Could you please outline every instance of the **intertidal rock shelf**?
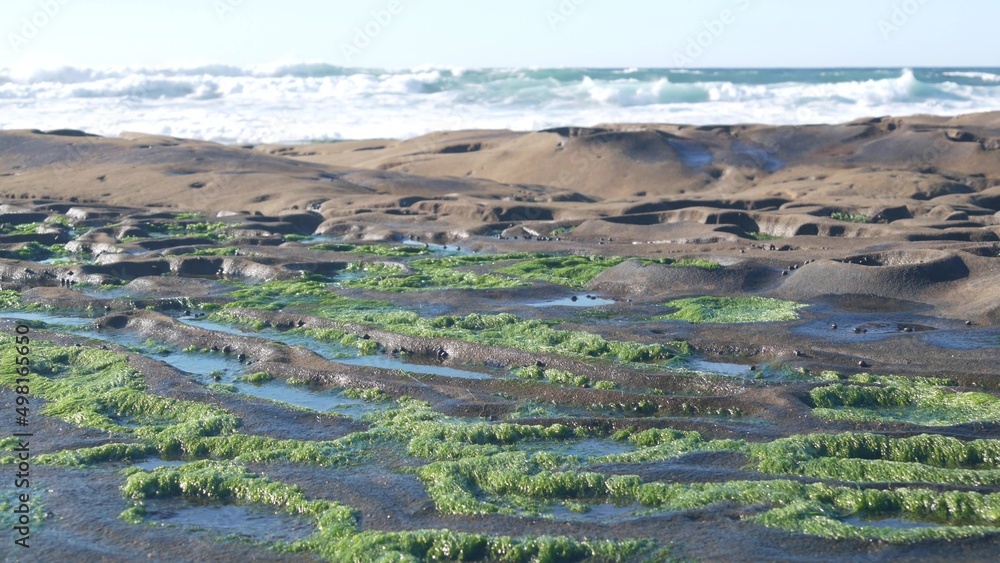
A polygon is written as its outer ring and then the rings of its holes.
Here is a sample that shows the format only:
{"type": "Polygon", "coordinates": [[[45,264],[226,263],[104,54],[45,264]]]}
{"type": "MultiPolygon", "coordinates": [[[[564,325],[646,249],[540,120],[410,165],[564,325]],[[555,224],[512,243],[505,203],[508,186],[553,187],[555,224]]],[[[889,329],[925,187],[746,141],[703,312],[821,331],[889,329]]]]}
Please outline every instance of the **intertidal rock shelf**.
{"type": "MultiPolygon", "coordinates": [[[[987,138],[994,116],[937,123],[931,118],[869,121],[830,127],[629,128],[569,129],[527,134],[454,133],[399,143],[240,148],[145,136],[106,139],[56,132],[1,133],[0,282],[0,398],[11,413],[15,398],[15,326],[30,326],[37,553],[50,560],[169,558],[276,560],[531,560],[802,559],[856,560],[859,556],[990,559],[1000,537],[1000,220],[1000,169],[983,144],[953,141],[955,127],[987,138]],[[941,149],[936,167],[903,157],[924,145],[941,149]],[[633,159],[631,186],[600,190],[633,159]],[[580,176],[565,187],[536,159],[580,176]],[[665,170],[677,179],[672,189],[658,187],[665,170]]],[[[15,440],[5,439],[0,468],[13,468],[15,440]]]]}

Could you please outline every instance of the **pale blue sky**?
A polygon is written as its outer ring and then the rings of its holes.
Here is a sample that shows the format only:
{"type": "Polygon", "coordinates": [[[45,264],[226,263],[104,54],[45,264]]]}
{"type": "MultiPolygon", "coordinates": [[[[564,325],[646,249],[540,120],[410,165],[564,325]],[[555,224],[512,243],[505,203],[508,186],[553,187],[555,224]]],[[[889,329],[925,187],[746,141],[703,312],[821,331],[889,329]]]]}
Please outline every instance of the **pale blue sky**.
{"type": "Polygon", "coordinates": [[[355,43],[358,28],[376,29],[371,11],[387,9],[390,0],[3,0],[0,10],[0,67],[191,65],[209,63],[244,65],[301,61],[321,61],[337,65],[396,68],[423,65],[470,67],[677,67],[1000,66],[995,27],[1000,19],[1000,3],[995,0],[703,0],[511,0],[497,1],[397,0],[402,9],[368,43],[355,43]],[[723,16],[729,10],[728,23],[715,23],[716,36],[705,25],[723,16]],[[34,34],[23,18],[43,23],[34,34]],[[42,11],[45,5],[60,7],[51,18],[42,11]],[[700,36],[701,45],[688,49],[700,36]]]}

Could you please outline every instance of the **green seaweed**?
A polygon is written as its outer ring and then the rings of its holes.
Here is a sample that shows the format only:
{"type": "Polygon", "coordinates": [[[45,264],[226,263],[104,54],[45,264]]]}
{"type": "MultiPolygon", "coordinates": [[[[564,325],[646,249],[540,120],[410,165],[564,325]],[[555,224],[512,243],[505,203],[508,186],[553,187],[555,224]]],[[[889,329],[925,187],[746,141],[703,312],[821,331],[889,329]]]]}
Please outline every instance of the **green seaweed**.
{"type": "Polygon", "coordinates": [[[430,254],[430,250],[426,247],[411,245],[401,245],[397,246],[383,245],[358,245],[347,243],[318,243],[307,246],[311,249],[322,251],[347,252],[374,256],[389,257],[401,257],[420,256],[430,254]]]}
{"type": "Polygon", "coordinates": [[[546,369],[536,365],[537,366],[528,366],[514,370],[514,375],[521,379],[541,381],[546,381],[558,385],[570,387],[585,388],[592,387],[598,389],[614,389],[617,387],[615,383],[608,381],[601,380],[593,381],[588,377],[574,374],[572,372],[550,368],[546,369]]]}
{"type": "Polygon", "coordinates": [[[197,249],[189,253],[189,255],[198,256],[234,256],[239,254],[239,248],[235,247],[217,247],[213,248],[203,248],[197,249]]]}
{"type": "Polygon", "coordinates": [[[240,225],[228,225],[222,222],[214,222],[200,221],[196,222],[186,221],[181,222],[160,222],[150,223],[145,226],[146,230],[152,233],[162,233],[171,236],[178,236],[201,237],[208,238],[217,241],[221,241],[229,238],[226,232],[229,229],[236,228],[240,225]]]}
{"type": "Polygon", "coordinates": [[[620,257],[596,256],[552,256],[523,261],[497,270],[499,272],[527,280],[537,280],[577,288],[582,288],[594,278],[609,268],[624,262],[628,258],[620,257]]]}
{"type": "Polygon", "coordinates": [[[644,344],[627,341],[611,341],[590,332],[555,329],[553,321],[525,320],[507,313],[493,315],[471,314],[464,317],[446,316],[427,318],[408,311],[392,311],[388,302],[363,301],[340,296],[328,289],[327,285],[315,280],[305,279],[290,281],[275,281],[253,286],[244,286],[230,293],[235,300],[213,315],[211,319],[250,325],[260,330],[265,324],[236,309],[276,310],[292,307],[335,321],[358,323],[405,335],[433,338],[453,338],[477,343],[515,348],[533,352],[550,353],[589,358],[613,359],[628,362],[657,362],[689,354],[690,348],[683,342],[644,344]]]}
{"type": "Polygon", "coordinates": [[[1000,398],[981,392],[960,392],[953,389],[954,382],[940,379],[873,376],[864,374],[850,378],[849,382],[817,387],[809,393],[814,406],[813,415],[826,419],[868,422],[905,422],[930,426],[945,426],[978,421],[990,421],[1000,419],[1000,398]]]}
{"type": "Polygon", "coordinates": [[[344,504],[322,500],[308,500],[300,488],[255,475],[241,465],[204,461],[177,467],[163,467],[150,472],[126,470],[128,476],[122,488],[123,494],[137,502],[120,516],[127,521],[141,521],[144,512],[140,503],[146,499],[180,497],[195,500],[256,504],[272,507],[291,515],[306,517],[316,525],[316,533],[306,538],[278,549],[294,553],[312,552],[332,561],[352,561],[371,560],[376,553],[380,560],[430,560],[445,559],[459,561],[486,559],[500,561],[582,561],[596,558],[605,561],[623,561],[640,553],[650,553],[654,547],[649,541],[593,541],[549,536],[514,538],[504,536],[498,537],[441,530],[423,530],[400,532],[360,531],[358,511],[344,504]]]}
{"type": "Polygon", "coordinates": [[[237,381],[240,381],[257,385],[263,384],[274,380],[274,376],[267,372],[257,372],[249,374],[245,374],[237,378],[237,381]]]}
{"type": "Polygon", "coordinates": [[[473,272],[439,268],[419,268],[415,266],[415,273],[402,273],[402,269],[389,265],[358,262],[350,265],[348,271],[362,271],[367,273],[367,277],[343,282],[345,287],[391,292],[422,291],[448,289],[496,289],[518,287],[525,284],[514,279],[498,276],[494,274],[480,274],[473,272]]]}
{"type": "Polygon", "coordinates": [[[0,290],[0,309],[21,309],[24,305],[21,299],[20,293],[14,290],[0,290]]]}
{"type": "Polygon", "coordinates": [[[871,217],[864,214],[841,212],[835,212],[831,214],[831,218],[835,220],[854,223],[871,223],[871,217]]]}
{"type": "Polygon", "coordinates": [[[388,394],[380,388],[346,388],[343,392],[343,396],[353,399],[363,400],[367,402],[378,403],[386,402],[390,400],[388,394]]]}
{"type": "Polygon", "coordinates": [[[662,319],[687,321],[693,323],[714,323],[725,324],[785,321],[798,319],[797,310],[807,305],[793,302],[755,296],[742,298],[705,296],[696,298],[679,299],[668,302],[664,306],[679,309],[675,312],[658,318],[662,319]]]}
{"type": "Polygon", "coordinates": [[[31,241],[14,250],[0,250],[0,258],[3,258],[26,261],[40,261],[55,258],[65,258],[73,255],[73,253],[66,250],[64,245],[58,244],[47,246],[41,244],[37,242],[31,241]]]}

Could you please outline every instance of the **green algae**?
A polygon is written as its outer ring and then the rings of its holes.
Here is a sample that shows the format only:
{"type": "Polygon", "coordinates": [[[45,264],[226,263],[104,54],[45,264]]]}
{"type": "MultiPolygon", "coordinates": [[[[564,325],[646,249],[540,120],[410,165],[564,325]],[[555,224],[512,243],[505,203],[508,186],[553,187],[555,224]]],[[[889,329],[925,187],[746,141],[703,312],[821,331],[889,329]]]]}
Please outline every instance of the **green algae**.
{"type": "Polygon", "coordinates": [[[0,290],[0,309],[21,309],[24,305],[21,299],[20,293],[14,290],[0,290]]]}
{"type": "Polygon", "coordinates": [[[0,234],[5,235],[19,235],[36,234],[40,228],[44,227],[43,223],[35,222],[30,223],[16,224],[4,224],[0,225],[0,234]]]}
{"type": "Polygon", "coordinates": [[[36,459],[37,463],[65,467],[86,467],[96,464],[108,462],[129,462],[140,461],[157,452],[156,448],[152,445],[137,443],[112,443],[100,446],[73,450],[66,450],[49,454],[39,455],[36,459]]]}
{"type": "Polygon", "coordinates": [[[455,289],[504,289],[524,286],[526,283],[512,277],[495,273],[484,273],[461,269],[472,266],[480,266],[538,257],[544,255],[521,253],[492,254],[420,259],[409,262],[407,269],[398,264],[359,262],[353,263],[348,267],[348,271],[363,272],[367,274],[364,278],[344,282],[344,286],[379,291],[400,292],[455,289]]]}
{"type": "MultiPolygon", "coordinates": [[[[613,256],[546,256],[520,262],[497,270],[497,272],[511,275],[524,280],[538,280],[580,289],[606,270],[631,259],[627,257],[613,256]]],[[[720,264],[700,259],[688,259],[678,260],[664,258],[654,260],[644,259],[639,262],[643,264],[660,264],[678,267],[696,267],[709,269],[720,268],[720,264]]]]}
{"type": "Polygon", "coordinates": [[[289,307],[295,307],[307,310],[321,310],[331,314],[340,312],[347,313],[355,313],[368,310],[384,310],[392,305],[386,302],[357,300],[343,297],[330,290],[318,275],[294,280],[277,280],[255,285],[235,284],[236,288],[229,294],[233,301],[224,308],[247,308],[265,310],[277,310],[289,307]]]}
{"type": "Polygon", "coordinates": [[[618,257],[594,256],[555,256],[533,259],[502,268],[498,272],[508,274],[523,279],[537,280],[577,288],[582,288],[594,278],[609,268],[624,262],[628,258],[618,257]]]}
{"type": "Polygon", "coordinates": [[[680,320],[695,323],[713,323],[726,324],[786,321],[799,319],[797,311],[807,305],[793,302],[755,296],[739,298],[731,297],[706,297],[679,299],[668,302],[664,306],[679,309],[675,312],[658,318],[668,320],[680,320]]]}
{"type": "Polygon", "coordinates": [[[387,402],[391,399],[386,392],[380,388],[374,387],[376,388],[347,388],[343,390],[343,396],[349,398],[362,400],[373,403],[382,403],[387,402]]]}
{"type": "MultiPolygon", "coordinates": [[[[571,501],[582,509],[592,502],[636,502],[656,510],[702,509],[726,502],[747,506],[770,506],[770,510],[752,518],[761,525],[830,538],[860,538],[899,542],[978,536],[994,532],[1000,521],[1000,500],[997,495],[890,488],[884,491],[777,480],[697,484],[644,483],[637,475],[608,476],[582,469],[580,458],[542,451],[531,455],[514,449],[520,442],[572,440],[589,434],[560,425],[491,424],[447,417],[419,401],[401,399],[398,407],[364,416],[371,428],[331,442],[281,440],[235,433],[239,420],[222,410],[148,395],[139,376],[114,352],[37,344],[36,349],[40,395],[61,407],[49,413],[75,423],[131,435],[135,442],[50,454],[39,462],[77,467],[107,461],[130,461],[154,454],[260,463],[285,462],[329,466],[363,463],[374,445],[402,444],[409,455],[431,462],[415,470],[440,510],[457,514],[540,513],[552,502],[571,501]],[[845,523],[845,516],[905,518],[946,526],[901,530],[845,523]],[[57,381],[79,388],[47,387],[57,381]],[[85,401],[83,395],[101,400],[85,401]]],[[[1000,440],[963,441],[939,436],[893,438],[872,434],[852,434],[796,436],[758,445],[736,440],[707,440],[698,433],[654,429],[620,432],[612,438],[629,442],[638,450],[599,458],[604,463],[633,463],[666,459],[698,451],[744,452],[759,471],[841,481],[866,482],[929,482],[965,485],[999,483],[1000,440]]],[[[305,501],[272,482],[258,482],[256,476],[203,462],[188,474],[174,474],[175,468],[161,468],[149,474],[127,472],[128,495],[138,501],[160,495],[301,507],[305,501]]],[[[390,546],[392,551],[420,558],[440,546],[481,555],[480,547],[494,540],[480,536],[467,540],[445,531],[408,532],[385,536],[347,525],[344,537],[315,536],[287,548],[331,555],[356,546],[390,546]]],[[[850,381],[858,385],[891,384],[910,380],[857,376],[850,381]]],[[[136,522],[142,518],[142,505],[137,503],[121,518],[136,522]]],[[[925,386],[950,382],[938,378],[918,381],[925,386]]],[[[377,390],[360,390],[361,396],[370,391],[373,399],[382,396],[377,390]]],[[[0,374],[10,386],[9,370],[0,374]]]]}
{"type": "MultiPolygon", "coordinates": [[[[96,448],[54,453],[42,459],[58,465],[77,465],[124,459],[154,452],[164,456],[208,457],[261,462],[284,461],[322,465],[344,464],[353,459],[363,459],[362,446],[371,444],[371,437],[364,433],[357,433],[334,441],[322,442],[275,439],[236,433],[242,422],[228,411],[203,403],[156,396],[147,392],[141,374],[130,367],[125,356],[110,351],[84,347],[66,347],[35,341],[32,346],[33,369],[40,376],[33,378],[31,389],[33,395],[46,401],[40,412],[78,426],[102,430],[139,441],[131,445],[113,444],[96,448]]],[[[17,379],[10,336],[0,336],[0,362],[0,384],[13,388],[17,379]]],[[[9,464],[14,458],[7,457],[2,461],[9,464]]]]}
{"type": "Polygon", "coordinates": [[[314,553],[332,561],[393,560],[409,561],[445,559],[459,561],[486,559],[500,561],[575,561],[590,560],[623,561],[638,554],[652,552],[653,546],[649,541],[596,541],[547,536],[514,538],[438,530],[422,530],[401,532],[361,531],[358,512],[349,506],[335,502],[307,499],[300,488],[255,475],[240,465],[205,461],[178,467],[162,467],[150,472],[126,470],[127,477],[122,489],[124,495],[137,502],[121,516],[128,521],[140,521],[144,514],[141,502],[151,498],[182,498],[269,506],[291,515],[306,517],[316,525],[316,533],[295,543],[279,545],[278,550],[293,553],[314,553]]]}
{"type": "Polygon", "coordinates": [[[636,502],[651,508],[670,511],[704,509],[724,503],[733,503],[747,507],[764,505],[772,508],[752,520],[771,527],[836,539],[856,537],[895,542],[917,541],[922,539],[979,536],[995,532],[1000,521],[1000,495],[952,491],[940,492],[912,488],[866,489],[782,480],[762,481],[733,481],[717,483],[684,483],[644,482],[636,475],[607,475],[591,472],[553,470],[552,464],[559,461],[551,455],[530,457],[522,453],[505,453],[450,462],[435,462],[418,470],[439,510],[455,514],[515,513],[519,507],[531,506],[531,501],[544,502],[572,499],[579,502],[636,502]],[[833,522],[855,515],[870,517],[886,516],[947,525],[905,530],[843,524],[826,529],[816,525],[817,516],[833,522]]]}
{"type": "Polygon", "coordinates": [[[75,255],[66,249],[64,245],[60,244],[56,244],[47,246],[32,241],[23,245],[19,248],[11,250],[4,250],[0,249],[0,258],[3,258],[26,261],[40,261],[55,258],[67,258],[75,255]]]}
{"type": "Polygon", "coordinates": [[[426,291],[448,289],[503,289],[521,286],[525,284],[514,279],[493,274],[481,274],[473,272],[438,268],[416,268],[414,273],[402,273],[400,268],[389,265],[358,262],[350,265],[347,271],[362,271],[369,275],[363,278],[345,281],[343,285],[347,287],[377,291],[394,292],[426,291]]]}
{"type": "Polygon", "coordinates": [[[245,374],[236,378],[237,382],[238,381],[259,385],[275,380],[274,376],[267,372],[257,372],[249,374],[245,374]]]}
{"type": "Polygon", "coordinates": [[[587,376],[576,375],[569,371],[550,368],[546,369],[536,365],[537,366],[528,366],[514,370],[514,374],[517,378],[522,379],[538,381],[544,381],[558,385],[570,387],[583,388],[592,387],[596,389],[615,389],[617,386],[614,382],[602,380],[593,381],[587,376]]]}
{"type": "Polygon", "coordinates": [[[426,255],[432,252],[426,247],[411,245],[392,246],[388,245],[358,245],[347,243],[318,243],[307,246],[312,250],[342,252],[346,252],[384,257],[405,257],[426,255]]]}
{"type": "Polygon", "coordinates": [[[871,223],[871,217],[864,214],[841,212],[835,212],[831,214],[831,219],[845,222],[858,223],[871,223]]]}
{"type": "Polygon", "coordinates": [[[937,435],[921,435],[905,438],[891,438],[883,435],[870,433],[843,433],[838,434],[815,434],[794,436],[772,442],[772,446],[780,449],[783,456],[789,455],[791,450],[813,452],[814,456],[846,458],[881,459],[904,462],[917,462],[945,468],[977,467],[982,464],[1000,465],[1000,440],[981,440],[963,441],[956,438],[937,435]]]}
{"type": "Polygon", "coordinates": [[[397,314],[361,316],[360,322],[371,321],[384,329],[409,335],[436,338],[452,338],[490,345],[521,349],[529,352],[550,353],[577,357],[613,359],[629,362],[653,362],[670,359],[690,352],[685,343],[674,343],[670,346],[659,344],[643,344],[627,341],[611,341],[590,332],[555,329],[553,321],[523,320],[516,316],[506,313],[491,315],[471,314],[464,317],[454,316],[443,316],[427,319],[412,313],[395,313],[397,314]]]}
{"type": "Polygon", "coordinates": [[[233,309],[277,310],[292,306],[318,316],[340,322],[350,322],[372,326],[395,333],[428,338],[452,338],[476,343],[522,349],[529,352],[550,353],[579,357],[609,359],[630,362],[657,362],[689,354],[690,350],[685,342],[674,342],[669,345],[607,340],[594,333],[555,329],[555,321],[525,320],[507,313],[488,315],[474,313],[463,317],[450,315],[427,318],[410,311],[388,310],[391,304],[375,301],[363,301],[339,296],[317,280],[305,279],[292,281],[275,281],[253,286],[245,286],[232,292],[233,301],[211,316],[213,320],[246,324],[261,329],[265,324],[233,309]]]}
{"type": "Polygon", "coordinates": [[[292,333],[300,333],[319,342],[331,342],[338,343],[344,346],[357,348],[361,355],[374,355],[378,353],[380,345],[376,340],[370,338],[366,338],[335,329],[322,328],[311,328],[305,329],[297,328],[291,330],[292,333]]]}
{"type": "Polygon", "coordinates": [[[954,389],[954,382],[935,378],[909,378],[860,374],[845,382],[815,388],[809,393],[814,407],[813,414],[821,418],[865,422],[904,422],[929,426],[945,426],[978,421],[990,421],[1000,419],[1000,398],[984,392],[961,392],[954,389]]]}
{"type": "Polygon", "coordinates": [[[217,247],[215,248],[200,248],[188,253],[188,255],[197,256],[234,256],[239,255],[239,248],[235,247],[217,247]]]}
{"type": "Polygon", "coordinates": [[[198,222],[162,223],[152,223],[147,228],[148,231],[153,232],[166,233],[172,236],[197,236],[209,238],[216,240],[224,240],[228,236],[224,233],[228,229],[237,227],[221,222],[213,222],[202,221],[198,222]]]}

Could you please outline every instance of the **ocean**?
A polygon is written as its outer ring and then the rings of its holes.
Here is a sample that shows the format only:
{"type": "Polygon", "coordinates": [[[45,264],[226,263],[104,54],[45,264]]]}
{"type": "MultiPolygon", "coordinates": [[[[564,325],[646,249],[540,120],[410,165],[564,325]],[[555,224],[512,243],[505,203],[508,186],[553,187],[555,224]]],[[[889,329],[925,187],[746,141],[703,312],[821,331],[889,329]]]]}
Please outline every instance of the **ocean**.
{"type": "Polygon", "coordinates": [[[246,67],[216,65],[185,68],[63,68],[48,70],[0,69],[0,129],[79,129],[107,136],[136,131],[235,144],[410,137],[441,130],[474,129],[536,130],[563,125],[593,126],[601,123],[772,124],[838,123],[869,116],[926,114],[949,115],[1000,109],[1000,68],[830,69],[483,69],[427,68],[387,70],[347,68],[318,63],[246,67]]]}

